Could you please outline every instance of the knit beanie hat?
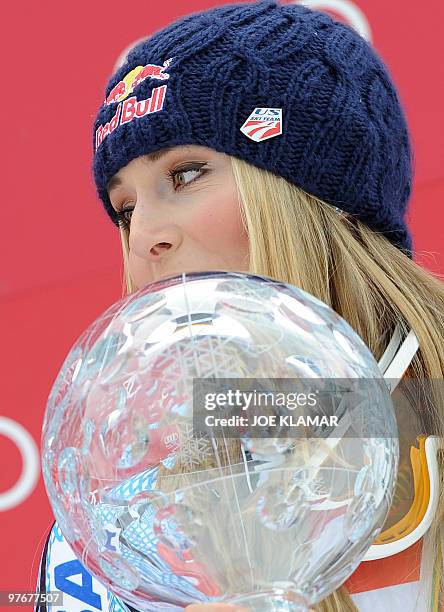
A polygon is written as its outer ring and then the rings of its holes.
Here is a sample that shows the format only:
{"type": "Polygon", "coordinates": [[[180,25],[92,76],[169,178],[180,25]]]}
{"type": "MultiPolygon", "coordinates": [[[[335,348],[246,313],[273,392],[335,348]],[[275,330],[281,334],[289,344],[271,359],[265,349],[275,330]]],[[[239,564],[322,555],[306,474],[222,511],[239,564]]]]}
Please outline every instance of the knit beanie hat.
{"type": "Polygon", "coordinates": [[[411,187],[411,151],[405,119],[397,94],[385,67],[370,45],[351,28],[334,20],[326,14],[298,5],[262,0],[257,2],[226,5],[186,16],[141,42],[131,50],[125,62],[109,80],[103,105],[98,112],[94,126],[94,151],[93,170],[98,194],[113,221],[119,223],[108,196],[107,183],[111,177],[134,158],[174,145],[202,145],[241,159],[284,178],[308,192],[361,220],[405,251],[411,250],[411,239],[404,218],[411,187]]]}

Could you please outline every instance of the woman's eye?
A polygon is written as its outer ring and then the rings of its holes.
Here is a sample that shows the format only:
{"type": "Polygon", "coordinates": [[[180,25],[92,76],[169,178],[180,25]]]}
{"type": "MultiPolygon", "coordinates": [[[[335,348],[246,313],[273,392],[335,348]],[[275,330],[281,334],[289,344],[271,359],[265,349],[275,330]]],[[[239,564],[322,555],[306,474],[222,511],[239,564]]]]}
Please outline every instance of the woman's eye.
{"type": "Polygon", "coordinates": [[[180,188],[189,184],[205,173],[205,163],[194,163],[183,167],[174,169],[169,172],[169,176],[173,182],[174,188],[180,188]]]}
{"type": "Polygon", "coordinates": [[[124,228],[129,226],[131,222],[131,218],[134,208],[134,206],[130,207],[128,207],[124,209],[117,211],[117,217],[120,225],[124,228]]]}
{"type": "MultiPolygon", "coordinates": [[[[175,189],[179,189],[193,182],[208,171],[206,169],[206,162],[193,162],[168,171],[168,177],[172,182],[175,189]]],[[[118,221],[122,228],[126,228],[130,226],[132,214],[134,210],[134,206],[128,206],[124,208],[120,208],[116,213],[118,221]]]]}

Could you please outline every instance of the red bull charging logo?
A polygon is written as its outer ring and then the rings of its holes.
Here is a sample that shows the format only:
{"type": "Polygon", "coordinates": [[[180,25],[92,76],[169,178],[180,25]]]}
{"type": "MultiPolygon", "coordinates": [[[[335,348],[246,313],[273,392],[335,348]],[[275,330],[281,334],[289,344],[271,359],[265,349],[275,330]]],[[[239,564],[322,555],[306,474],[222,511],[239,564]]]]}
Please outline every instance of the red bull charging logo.
{"type": "Polygon", "coordinates": [[[122,101],[129,96],[140,83],[147,79],[165,80],[169,79],[169,74],[165,71],[172,62],[172,58],[170,58],[161,66],[153,64],[148,64],[144,66],[137,66],[126,75],[110,92],[104,103],[106,105],[122,101]]]}
{"type": "Polygon", "coordinates": [[[116,111],[112,119],[105,124],[98,127],[95,136],[95,149],[96,151],[105,138],[119,126],[131,121],[162,110],[163,108],[167,86],[163,85],[153,89],[150,98],[138,101],[136,96],[128,97],[140,83],[149,78],[159,80],[167,80],[170,76],[165,70],[171,63],[173,59],[168,59],[161,67],[154,64],[148,64],[145,66],[138,66],[128,73],[110,92],[104,103],[107,106],[114,103],[118,103],[116,111]]]}

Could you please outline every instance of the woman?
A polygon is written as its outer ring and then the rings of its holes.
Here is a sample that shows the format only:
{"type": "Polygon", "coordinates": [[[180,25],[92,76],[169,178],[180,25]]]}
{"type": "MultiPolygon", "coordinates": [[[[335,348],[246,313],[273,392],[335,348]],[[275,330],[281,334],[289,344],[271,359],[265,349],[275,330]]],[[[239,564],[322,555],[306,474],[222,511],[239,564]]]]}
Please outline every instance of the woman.
{"type": "MultiPolygon", "coordinates": [[[[437,279],[414,263],[410,234],[404,217],[411,190],[411,151],[404,115],[387,70],[370,46],[348,27],[332,20],[329,16],[297,5],[280,5],[270,0],[222,7],[186,17],[138,44],[111,78],[94,126],[94,174],[98,193],[111,219],[120,229],[124,259],[126,292],[130,293],[148,283],[177,273],[211,269],[249,271],[291,283],[322,299],[348,321],[379,360],[398,324],[404,336],[413,329],[420,345],[405,375],[425,379],[444,378],[444,289],[437,279]]],[[[424,547],[410,561],[409,571],[422,573],[407,595],[386,587],[340,589],[314,608],[319,611],[370,610],[439,610],[438,595],[442,565],[436,563],[434,584],[424,591],[423,558],[440,560],[439,527],[443,517],[444,497],[441,483],[439,504],[424,547]]],[[[425,434],[444,436],[444,411],[438,387],[427,396],[427,411],[421,422],[425,434]]],[[[372,560],[372,569],[372,573],[386,580],[387,566],[372,560]]],[[[189,612],[226,610],[224,606],[192,605],[189,612]]]]}

